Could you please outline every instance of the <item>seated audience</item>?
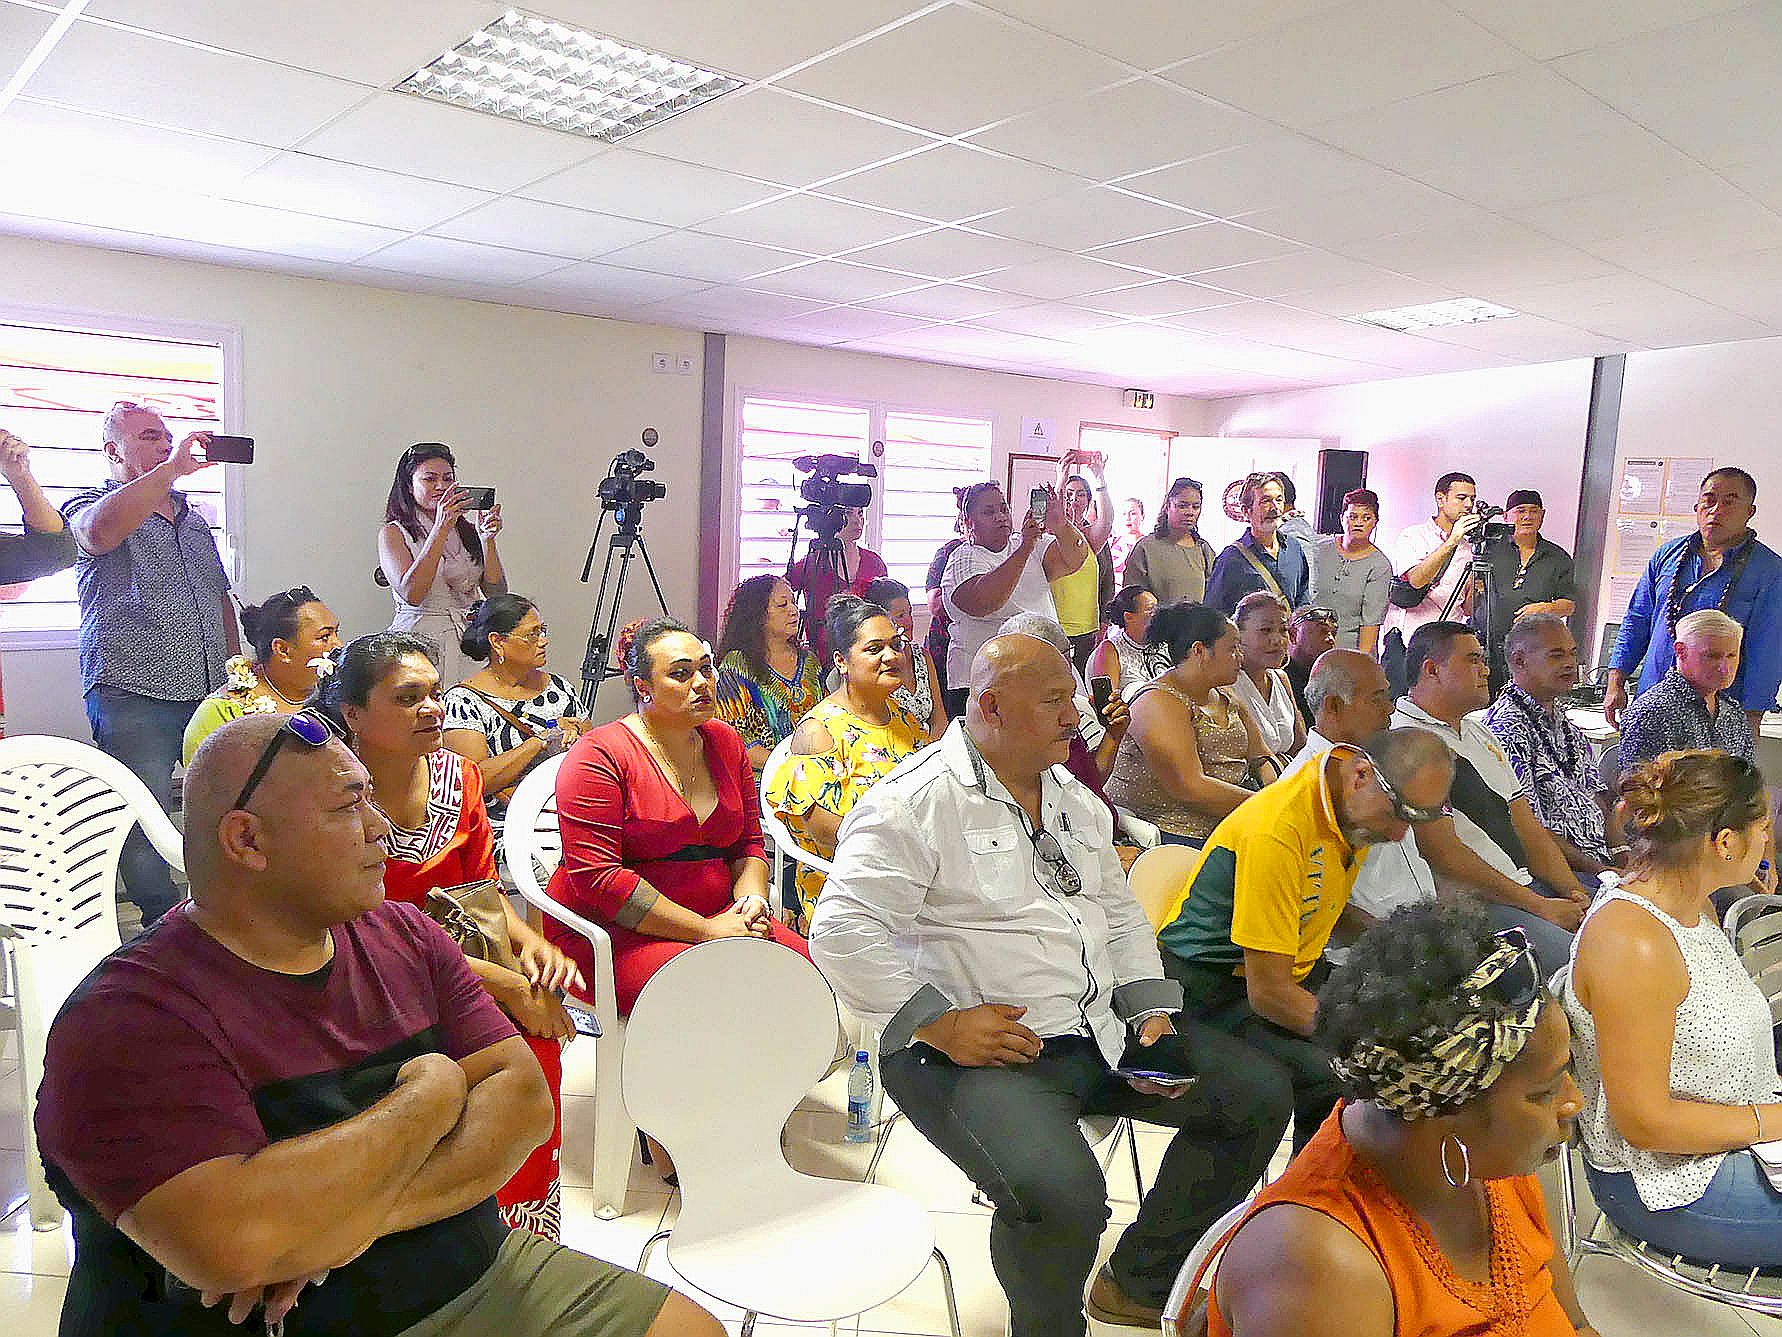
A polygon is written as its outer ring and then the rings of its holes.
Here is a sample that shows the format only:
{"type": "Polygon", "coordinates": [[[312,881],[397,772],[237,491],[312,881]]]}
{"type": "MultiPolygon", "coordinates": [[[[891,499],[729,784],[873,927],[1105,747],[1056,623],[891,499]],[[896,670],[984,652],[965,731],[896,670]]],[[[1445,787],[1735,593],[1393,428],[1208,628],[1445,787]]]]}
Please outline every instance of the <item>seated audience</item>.
{"type": "Polygon", "coordinates": [[[1101,609],[1113,595],[1115,573],[1109,546],[1112,505],[1104,475],[1104,459],[1099,453],[1071,449],[1059,460],[1057,486],[1067,521],[1083,535],[1089,551],[1082,567],[1050,583],[1058,621],[1071,641],[1073,665],[1080,674],[1101,637],[1101,609]]]}
{"type": "Polygon", "coordinates": [[[942,687],[935,662],[926,648],[915,636],[909,587],[891,577],[881,577],[869,586],[864,597],[883,609],[910,643],[906,664],[906,681],[893,695],[893,700],[923,723],[929,738],[938,738],[945,729],[948,719],[942,700],[942,687]]]}
{"type": "Polygon", "coordinates": [[[0,427],[0,476],[13,490],[21,511],[23,533],[0,535],[0,586],[28,582],[75,565],[79,547],[60,513],[47,498],[31,470],[27,443],[0,427]]]}
{"type": "Polygon", "coordinates": [[[1318,541],[1309,550],[1311,562],[1310,602],[1333,613],[1335,644],[1372,654],[1379,652],[1378,637],[1389,606],[1389,591],[1393,574],[1391,560],[1372,542],[1379,518],[1379,499],[1375,492],[1361,487],[1343,495],[1342,534],[1318,541]]]}
{"type": "Polygon", "coordinates": [[[445,692],[444,745],[478,767],[491,821],[500,819],[519,782],[543,759],[559,755],[589,727],[573,684],[548,670],[549,630],[532,601],[513,593],[492,596],[473,609],[459,648],[468,659],[486,666],[445,692]]]}
{"type": "Polygon", "coordinates": [[[1122,583],[1150,590],[1160,605],[1203,601],[1215,558],[1211,545],[1199,534],[1198,525],[1203,506],[1203,486],[1193,478],[1179,477],[1171,483],[1159,508],[1157,520],[1151,534],[1138,540],[1121,568],[1122,583]]]}
{"type": "Polygon", "coordinates": [[[1445,890],[1457,889],[1487,901],[1487,912],[1499,927],[1516,926],[1526,933],[1547,976],[1568,959],[1572,936],[1593,893],[1581,884],[1554,839],[1534,814],[1524,785],[1492,732],[1472,714],[1488,705],[1486,654],[1471,626],[1441,619],[1418,628],[1405,654],[1411,690],[1398,704],[1392,724],[1432,731],[1454,751],[1456,764],[1451,813],[1416,830],[1417,846],[1445,890]]]}
{"type": "MultiPolygon", "coordinates": [[[[1514,624],[1525,615],[1548,614],[1567,620],[1576,609],[1573,557],[1540,533],[1546,511],[1539,491],[1524,488],[1507,494],[1504,519],[1514,527],[1510,540],[1485,544],[1482,555],[1490,566],[1497,598],[1490,617],[1491,692],[1495,698],[1509,679],[1505,641],[1514,624]]],[[[1475,615],[1475,626],[1483,623],[1475,615]]]]}
{"type": "Polygon", "coordinates": [[[1070,667],[1054,649],[1030,636],[998,636],[982,647],[973,664],[969,711],[937,745],[904,762],[869,791],[844,822],[836,867],[814,914],[812,952],[849,1010],[882,1031],[882,1080],[901,1111],[994,1202],[989,1254],[1010,1306],[1013,1337],[1085,1334],[1084,1291],[1110,1214],[1103,1171],[1076,1126],[1081,1114],[1118,1114],[1176,1129],[1148,1194],[1088,1293],[1088,1313],[1100,1322],[1155,1327],[1176,1272],[1198,1235],[1243,1195],[1264,1169],[1286,1121],[1287,1092],[1280,1080],[1245,1063],[1243,1047],[1201,1025],[1176,1020],[1180,991],[1163,976],[1152,935],[1113,855],[1110,817],[1092,795],[1058,769],[1078,722],[1070,667]],[[1116,1064],[1197,1076],[1185,1091],[1120,1077],[1116,1064]]]}
{"type": "Polygon", "coordinates": [[[1310,584],[1310,566],[1304,547],[1279,532],[1286,504],[1279,477],[1271,473],[1253,473],[1245,479],[1238,499],[1247,521],[1247,531],[1220,553],[1212,568],[1205,601],[1229,617],[1244,595],[1264,589],[1285,599],[1291,609],[1306,603],[1310,584]]]}
{"type": "Polygon", "coordinates": [[[1335,634],[1336,615],[1330,608],[1312,605],[1293,610],[1288,622],[1288,656],[1284,668],[1303,716],[1309,721],[1313,714],[1306,695],[1306,687],[1312,668],[1323,654],[1337,645],[1335,634]]]}
{"type": "Polygon", "coordinates": [[[1287,610],[1282,600],[1266,591],[1256,591],[1239,601],[1234,620],[1239,633],[1240,672],[1232,693],[1255,721],[1265,750],[1284,763],[1305,745],[1305,723],[1283,667],[1287,659],[1287,610]]]}
{"type": "Polygon", "coordinates": [[[1674,665],[1673,643],[1681,618],[1697,610],[1721,610],[1747,630],[1747,642],[1730,692],[1748,713],[1753,732],[1760,726],[1763,713],[1777,708],[1777,687],[1782,681],[1782,556],[1759,540],[1750,523],[1756,513],[1756,483],[1745,470],[1730,466],[1713,469],[1702,483],[1695,505],[1697,532],[1661,545],[1649,562],[1625,612],[1610,663],[1604,715],[1614,725],[1628,705],[1628,679],[1633,675],[1636,696],[1654,687],[1674,665]]]}
{"type": "Polygon", "coordinates": [[[1165,971],[1184,988],[1184,1013],[1245,1043],[1251,1064],[1288,1079],[1294,1094],[1294,1147],[1303,1148],[1328,1114],[1338,1093],[1324,1053],[1312,1042],[1317,990],[1329,969],[1322,956],[1369,846],[1397,840],[1411,827],[1441,814],[1453,767],[1443,746],[1415,730],[1390,730],[1371,736],[1364,749],[1341,745],[1254,796],[1220,822],[1163,921],[1159,936],[1165,971]]]}
{"type": "Polygon", "coordinates": [[[1145,535],[1145,507],[1141,498],[1127,497],[1121,505],[1121,528],[1110,539],[1111,570],[1118,581],[1122,579],[1126,563],[1134,547],[1145,535]]]}
{"type": "Polygon", "coordinates": [[[236,656],[227,661],[228,682],[222,689],[201,701],[185,727],[181,758],[187,766],[203,740],[222,724],[250,713],[292,714],[301,709],[315,687],[319,674],[334,667],[330,657],[342,647],[338,618],[307,586],[300,586],[270,596],[259,605],[243,608],[240,615],[241,631],[253,656],[236,656]]]}
{"type": "Polygon", "coordinates": [[[74,1219],[75,1255],[60,1330],[69,1337],[156,1333],[211,1337],[251,1330],[385,1337],[423,1332],[721,1337],[717,1322],[662,1284],[502,1224],[495,1195],[552,1129],[552,1101],[537,1063],[444,932],[410,905],[386,901],[383,881],[385,821],[372,802],[366,770],[315,715],[251,716],[221,726],[195,754],[184,785],[185,859],[192,896],[153,931],[108,957],[72,996],[52,1028],[35,1120],[50,1179],[74,1219]]]}
{"type": "Polygon", "coordinates": [[[1716,609],[1700,609],[1678,620],[1673,647],[1673,663],[1663,677],[1642,691],[1621,717],[1620,759],[1623,770],[1672,750],[1721,750],[1755,763],[1756,737],[1749,717],[1732,688],[1738,677],[1745,631],[1737,621],[1716,609]]]}
{"type": "Polygon", "coordinates": [[[1568,717],[1562,697],[1578,684],[1577,644],[1563,617],[1548,613],[1525,614],[1511,627],[1504,646],[1511,680],[1491,706],[1484,721],[1502,747],[1517,777],[1527,790],[1533,812],[1577,873],[1591,878],[1619,864],[1610,848],[1611,812],[1589,742],[1568,717]]]}
{"type": "Polygon", "coordinates": [[[826,563],[811,571],[809,554],[792,564],[785,577],[795,593],[806,597],[808,639],[821,665],[829,661],[828,649],[823,640],[825,616],[831,598],[839,591],[861,596],[874,581],[888,575],[888,569],[880,553],[860,546],[865,524],[865,510],[859,507],[848,507],[843,509],[844,523],[837,536],[841,546],[841,571],[826,563]]]}
{"type": "Polygon", "coordinates": [[[1453,1337],[1460,1334],[1523,1334],[1527,1337],[1598,1337],[1581,1308],[1565,1256],[1552,1237],[1537,1168],[1564,1152],[1581,1099],[1567,1069],[1569,1048],[1563,1011],[1544,992],[1527,947],[1497,933],[1474,910],[1450,903],[1405,910],[1364,936],[1319,992],[1317,1034],[1339,1075],[1345,1099],[1279,1179],[1261,1192],[1225,1247],[1208,1308],[1209,1337],[1453,1337]]]}
{"type": "Polygon", "coordinates": [[[1020,612],[1033,612],[1057,620],[1049,583],[1075,573],[1089,557],[1087,542],[1067,519],[1056,493],[1050,493],[1044,521],[1036,520],[1024,502],[1018,523],[997,484],[988,481],[966,488],[960,508],[966,541],[950,556],[942,580],[943,602],[951,619],[948,716],[962,714],[971,664],[978,649],[993,636],[1006,618],[1020,612]]]}
{"type": "Polygon", "coordinates": [[[1150,681],[1126,685],[1131,725],[1120,743],[1106,788],[1115,805],[1157,825],[1172,843],[1199,844],[1222,818],[1251,796],[1256,778],[1251,769],[1269,759],[1256,725],[1230,691],[1238,676],[1237,629],[1226,616],[1205,604],[1174,604],[1156,611],[1145,636],[1147,645],[1165,651],[1170,667],[1150,681]]]}
{"type": "Polygon", "coordinates": [[[1144,637],[1151,618],[1159,605],[1154,595],[1142,586],[1128,585],[1120,589],[1107,604],[1103,614],[1107,629],[1104,639],[1097,645],[1084,672],[1086,680],[1103,675],[1110,679],[1113,695],[1120,696],[1128,686],[1148,681],[1168,666],[1153,648],[1144,645],[1144,637]]]}
{"type": "MultiPolygon", "coordinates": [[[[843,593],[830,601],[825,638],[841,677],[838,687],[808,712],[794,733],[790,755],[775,773],[762,777],[767,802],[801,846],[826,859],[834,858],[836,837],[843,819],[867,790],[900,761],[929,741],[923,722],[896,701],[912,649],[907,637],[880,606],[843,593]]],[[[805,927],[825,880],[821,871],[799,864],[796,879],[798,906],[792,907],[794,926],[805,927]]]]}
{"type": "Polygon", "coordinates": [[[759,774],[775,746],[790,736],[800,719],[823,695],[820,662],[801,640],[799,608],[792,587],[780,576],[765,573],[744,579],[734,590],[724,616],[719,641],[715,701],[715,714],[742,736],[750,766],[759,774]]]}
{"type": "Polygon", "coordinates": [[[395,597],[396,609],[389,631],[423,634],[438,646],[442,680],[451,686],[474,673],[475,665],[459,649],[472,606],[481,598],[505,592],[507,584],[496,540],[503,523],[499,504],[469,519],[471,495],[458,488],[454,452],[439,442],[413,444],[399,457],[378,542],[381,578],[395,597]]]}
{"type": "MultiPolygon", "coordinates": [[[[947,689],[947,663],[951,638],[951,622],[944,605],[942,581],[947,564],[955,550],[966,541],[962,536],[956,536],[942,544],[931,561],[925,577],[926,597],[930,618],[925,647],[935,669],[938,689],[944,699],[947,689]]],[[[962,508],[966,488],[954,488],[955,503],[962,508]]],[[[955,519],[955,528],[962,528],[963,516],[955,519]]]]}
{"type": "Polygon", "coordinates": [[[486,991],[520,1029],[543,1072],[559,1116],[550,1134],[498,1193],[504,1222],[556,1238],[560,1231],[559,1165],[562,1045],[575,1031],[558,995],[565,986],[583,982],[575,965],[515,913],[498,886],[493,830],[483,803],[480,772],[442,744],[443,707],[431,642],[411,633],[383,633],[360,638],[348,645],[338,669],[317,690],[316,705],[345,736],[371,776],[370,800],[386,821],[384,883],[387,897],[419,907],[459,938],[451,908],[431,893],[459,891],[483,882],[494,894],[483,898],[498,908],[506,942],[485,950],[466,944],[468,965],[486,991]]]}
{"type": "Polygon", "coordinates": [[[1750,1147],[1774,1140],[1782,1128],[1782,1110],[1769,1004],[1717,922],[1708,899],[1723,885],[1751,880],[1770,842],[1770,820],[1762,776],[1749,762],[1723,754],[1696,751],[1668,754],[1625,773],[1620,785],[1621,812],[1634,849],[1627,879],[1598,898],[1577,937],[1562,997],[1574,1028],[1576,1072],[1586,1100],[1580,1129],[1593,1199],[1618,1227],[1664,1252],[1738,1269],[1782,1267],[1782,1201],[1750,1147]]]}

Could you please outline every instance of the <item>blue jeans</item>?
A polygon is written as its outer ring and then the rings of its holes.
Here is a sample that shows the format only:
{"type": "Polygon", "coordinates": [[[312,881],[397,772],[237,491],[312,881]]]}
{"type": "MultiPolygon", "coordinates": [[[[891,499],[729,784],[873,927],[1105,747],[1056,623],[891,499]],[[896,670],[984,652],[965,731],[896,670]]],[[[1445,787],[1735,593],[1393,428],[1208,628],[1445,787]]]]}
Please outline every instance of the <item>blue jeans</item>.
{"type": "Polygon", "coordinates": [[[1734,1268],[1782,1268],[1782,1194],[1772,1187],[1754,1155],[1745,1150],[1728,1153],[1702,1197],[1691,1204],[1657,1211],[1649,1210],[1640,1199],[1631,1174],[1602,1172],[1586,1164],[1586,1174],[1596,1203],[1618,1228],[1666,1253],[1734,1268]]]}
{"type": "MultiPolygon", "coordinates": [[[[199,702],[166,702],[97,683],[85,696],[86,709],[96,745],[140,778],[165,812],[172,806],[172,771],[181,758],[183,733],[199,702]]],[[[123,848],[119,867],[129,899],[138,907],[145,927],[156,920],[179,901],[168,867],[138,828],[133,828],[123,848]]]]}

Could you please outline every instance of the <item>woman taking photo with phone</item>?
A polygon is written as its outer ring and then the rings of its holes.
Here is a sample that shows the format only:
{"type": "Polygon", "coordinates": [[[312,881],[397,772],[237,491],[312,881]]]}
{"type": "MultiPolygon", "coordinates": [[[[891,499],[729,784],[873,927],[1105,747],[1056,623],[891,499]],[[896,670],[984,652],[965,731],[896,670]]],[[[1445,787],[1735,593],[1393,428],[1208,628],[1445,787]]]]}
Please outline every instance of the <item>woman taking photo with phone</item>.
{"type": "Polygon", "coordinates": [[[475,498],[457,485],[454,453],[440,442],[413,444],[399,458],[379,539],[380,576],[395,596],[396,612],[389,629],[424,635],[438,646],[441,678],[448,687],[475,673],[477,665],[459,648],[471,606],[485,596],[506,592],[507,584],[496,541],[503,524],[498,503],[468,519],[475,498]]]}

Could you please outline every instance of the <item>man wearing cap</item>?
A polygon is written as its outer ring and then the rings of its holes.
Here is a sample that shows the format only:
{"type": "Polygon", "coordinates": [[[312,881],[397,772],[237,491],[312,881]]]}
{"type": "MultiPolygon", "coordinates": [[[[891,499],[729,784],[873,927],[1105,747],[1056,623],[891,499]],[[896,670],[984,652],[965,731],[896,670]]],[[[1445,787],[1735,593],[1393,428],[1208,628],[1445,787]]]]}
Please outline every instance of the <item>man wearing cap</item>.
{"type": "Polygon", "coordinates": [[[1324,653],[1335,646],[1335,634],[1338,620],[1335,612],[1329,608],[1310,606],[1294,610],[1288,622],[1289,651],[1285,671],[1302,714],[1310,722],[1315,718],[1307,696],[1307,686],[1313,667],[1324,653]]]}
{"type": "Polygon", "coordinates": [[[1504,641],[1514,620],[1527,614],[1546,613],[1566,620],[1575,610],[1574,562],[1571,554],[1540,535],[1545,512],[1540,493],[1530,488],[1511,491],[1506,500],[1505,519],[1514,526],[1512,538],[1487,544],[1483,553],[1492,571],[1496,595],[1489,626],[1490,693],[1495,698],[1502,690],[1509,677],[1504,655],[1504,641]]]}

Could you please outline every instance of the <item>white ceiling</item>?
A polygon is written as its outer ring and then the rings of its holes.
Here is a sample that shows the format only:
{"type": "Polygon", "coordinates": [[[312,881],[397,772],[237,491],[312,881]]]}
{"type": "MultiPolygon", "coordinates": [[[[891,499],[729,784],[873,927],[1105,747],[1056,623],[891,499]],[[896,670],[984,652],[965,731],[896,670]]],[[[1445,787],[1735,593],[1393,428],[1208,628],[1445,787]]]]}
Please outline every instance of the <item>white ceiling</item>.
{"type": "MultiPolygon", "coordinates": [[[[1782,334],[1782,3],[1717,0],[1130,0],[1110,7],[1073,0],[537,0],[528,10],[747,78],[745,89],[611,146],[391,93],[391,87],[505,8],[482,0],[91,0],[0,114],[0,230],[372,284],[1193,395],[1238,393],[1782,334]],[[1352,323],[1357,312],[1456,296],[1484,297],[1525,315],[1409,336],[1352,323]]],[[[0,0],[0,84],[37,47],[64,4],[0,0]]]]}

